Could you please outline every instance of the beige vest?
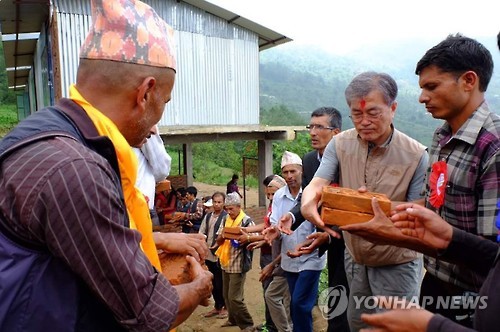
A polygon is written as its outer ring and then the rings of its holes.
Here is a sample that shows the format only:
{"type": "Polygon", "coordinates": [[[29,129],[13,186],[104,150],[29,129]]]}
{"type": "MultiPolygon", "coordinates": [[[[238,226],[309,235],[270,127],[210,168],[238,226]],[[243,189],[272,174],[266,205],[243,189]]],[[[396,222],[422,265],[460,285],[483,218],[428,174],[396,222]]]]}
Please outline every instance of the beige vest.
{"type": "MultiPolygon", "coordinates": [[[[425,147],[413,139],[395,129],[390,143],[385,146],[372,148],[368,156],[368,143],[359,138],[356,129],[351,129],[338,134],[335,138],[335,146],[339,164],[339,186],[357,189],[365,184],[369,191],[386,194],[392,201],[406,201],[407,190],[424,151],[425,147]]],[[[421,255],[408,249],[387,245],[376,245],[358,236],[344,232],[345,243],[355,262],[372,267],[405,263],[413,260],[421,255]]]]}

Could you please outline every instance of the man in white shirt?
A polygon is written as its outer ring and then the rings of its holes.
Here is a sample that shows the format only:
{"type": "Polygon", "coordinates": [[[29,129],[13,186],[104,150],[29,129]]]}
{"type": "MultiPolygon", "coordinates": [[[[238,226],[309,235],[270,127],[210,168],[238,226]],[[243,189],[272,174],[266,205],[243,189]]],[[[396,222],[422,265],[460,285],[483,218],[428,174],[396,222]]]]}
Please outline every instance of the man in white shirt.
{"type": "Polygon", "coordinates": [[[138,159],[138,171],[136,183],[136,187],[143,193],[146,198],[150,212],[153,225],[159,226],[158,217],[154,207],[155,187],[156,183],[165,179],[169,175],[171,164],[171,158],[166,151],[162,140],[158,132],[158,126],[156,125],[151,128],[150,135],[148,138],[143,140],[139,145],[132,148],[138,159]]]}

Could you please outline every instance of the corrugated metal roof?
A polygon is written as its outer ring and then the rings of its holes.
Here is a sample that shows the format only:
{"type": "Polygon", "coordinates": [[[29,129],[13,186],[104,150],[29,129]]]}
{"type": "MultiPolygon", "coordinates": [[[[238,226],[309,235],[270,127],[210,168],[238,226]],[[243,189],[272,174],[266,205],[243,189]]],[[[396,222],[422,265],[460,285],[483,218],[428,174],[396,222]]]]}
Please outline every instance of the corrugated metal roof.
{"type": "MultiPolygon", "coordinates": [[[[243,17],[207,1],[199,0],[181,0],[181,1],[192,5],[220,18],[224,19],[226,22],[234,24],[249,30],[255,33],[259,36],[259,50],[264,50],[293,40],[281,34],[243,17]]],[[[251,2],[249,2],[249,6],[251,6],[251,2]]]]}
{"type": "MultiPolygon", "coordinates": [[[[41,32],[43,25],[46,24],[49,16],[49,0],[18,0],[14,1],[4,0],[0,2],[0,21],[2,34],[14,34],[32,32],[41,32]]],[[[292,40],[285,36],[229,11],[203,0],[175,0],[176,3],[184,2],[222,19],[229,24],[234,24],[244,28],[258,35],[258,40],[259,50],[263,50],[292,40]]],[[[35,42],[28,42],[17,40],[3,42],[5,57],[9,67],[16,67],[27,65],[32,65],[35,48],[35,42]]],[[[89,14],[89,8],[84,1],[57,1],[60,10],[68,8],[68,11],[75,13],[76,12],[89,14]]],[[[25,85],[27,80],[26,72],[14,70],[8,74],[9,82],[9,86],[20,85],[25,85]]],[[[155,7],[160,8],[165,6],[169,1],[156,0],[146,1],[148,3],[155,3],[155,7]]],[[[182,23],[175,20],[169,21],[176,29],[182,31],[182,23]]],[[[193,10],[189,15],[197,15],[193,10]]],[[[203,29],[203,25],[198,28],[203,29]]]]}
{"type": "MultiPolygon", "coordinates": [[[[259,64],[258,35],[244,28],[229,24],[220,18],[209,14],[198,8],[182,3],[177,5],[174,0],[161,1],[153,0],[147,2],[165,19],[183,27],[183,31],[178,28],[175,37],[178,45],[177,74],[171,102],[167,106],[164,114],[159,125],[248,125],[259,124],[259,64]]],[[[59,54],[54,55],[60,69],[60,89],[62,97],[68,97],[68,86],[76,81],[76,77],[79,49],[90,27],[91,18],[88,14],[90,6],[82,6],[82,0],[56,0],[57,10],[56,16],[58,32],[59,54]]],[[[40,97],[37,106],[48,106],[40,97]]]]}

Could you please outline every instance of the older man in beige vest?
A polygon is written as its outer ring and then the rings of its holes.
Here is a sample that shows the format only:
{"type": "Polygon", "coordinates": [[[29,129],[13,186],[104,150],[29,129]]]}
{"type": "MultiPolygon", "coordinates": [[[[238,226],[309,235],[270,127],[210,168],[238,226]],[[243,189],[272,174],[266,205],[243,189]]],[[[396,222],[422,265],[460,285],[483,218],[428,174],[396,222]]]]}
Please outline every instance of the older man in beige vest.
{"type": "MultiPolygon", "coordinates": [[[[332,139],[326,149],[320,166],[313,179],[303,192],[301,211],[306,219],[318,225],[323,225],[317,209],[323,187],[338,179],[340,186],[358,189],[363,187],[370,191],[384,193],[393,201],[408,201],[420,199],[424,182],[424,178],[428,157],[424,146],[394,128],[393,120],[397,106],[397,85],[393,78],[384,73],[366,72],[355,77],[347,87],[345,93],[346,100],[351,111],[350,117],[355,127],[339,134],[332,139]]],[[[346,245],[345,262],[346,273],[350,288],[348,311],[349,326],[353,332],[367,326],[360,319],[361,313],[373,311],[371,296],[383,295],[404,297],[408,299],[418,299],[422,270],[422,257],[412,250],[384,245],[375,245],[355,235],[344,233],[346,245]]]]}

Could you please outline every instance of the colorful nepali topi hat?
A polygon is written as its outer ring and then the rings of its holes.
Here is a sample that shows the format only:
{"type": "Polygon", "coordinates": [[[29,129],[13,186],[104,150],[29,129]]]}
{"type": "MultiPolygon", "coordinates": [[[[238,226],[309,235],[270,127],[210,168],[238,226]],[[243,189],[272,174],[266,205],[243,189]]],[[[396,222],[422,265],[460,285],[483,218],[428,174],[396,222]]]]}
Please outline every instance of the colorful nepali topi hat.
{"type": "Polygon", "coordinates": [[[93,25],[92,26],[80,51],[80,59],[91,59],[106,60],[159,67],[171,68],[176,71],[176,62],[174,36],[174,31],[151,7],[140,1],[132,0],[91,0],[93,25]]]}
{"type": "Polygon", "coordinates": [[[241,199],[238,193],[234,192],[226,195],[225,201],[225,205],[227,206],[236,205],[241,205],[241,199]]]}
{"type": "Polygon", "coordinates": [[[285,166],[293,164],[302,166],[302,160],[297,154],[287,151],[285,151],[282,158],[281,164],[281,168],[283,168],[285,166]]]}

